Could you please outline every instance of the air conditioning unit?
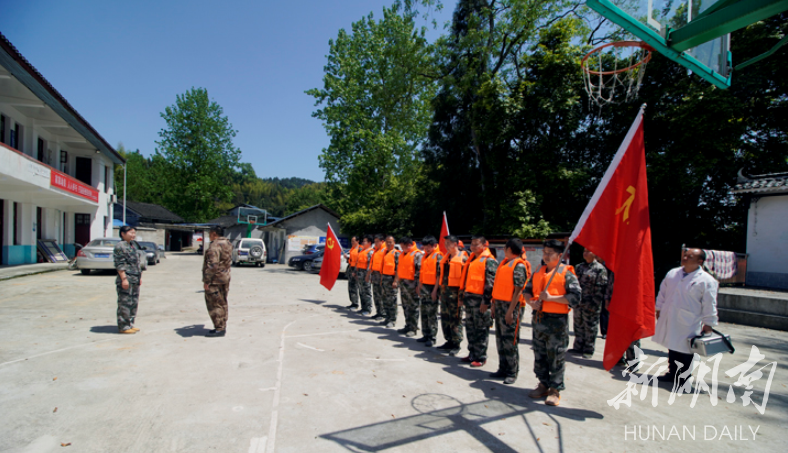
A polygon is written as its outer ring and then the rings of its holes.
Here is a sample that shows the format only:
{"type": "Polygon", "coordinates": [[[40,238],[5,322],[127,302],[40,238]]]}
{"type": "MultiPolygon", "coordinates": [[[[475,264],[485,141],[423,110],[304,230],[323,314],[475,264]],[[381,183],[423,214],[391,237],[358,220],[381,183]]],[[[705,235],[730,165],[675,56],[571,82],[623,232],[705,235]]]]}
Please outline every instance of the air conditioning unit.
{"type": "Polygon", "coordinates": [[[118,201],[117,195],[116,194],[112,194],[110,199],[110,203],[117,203],[118,201]]]}

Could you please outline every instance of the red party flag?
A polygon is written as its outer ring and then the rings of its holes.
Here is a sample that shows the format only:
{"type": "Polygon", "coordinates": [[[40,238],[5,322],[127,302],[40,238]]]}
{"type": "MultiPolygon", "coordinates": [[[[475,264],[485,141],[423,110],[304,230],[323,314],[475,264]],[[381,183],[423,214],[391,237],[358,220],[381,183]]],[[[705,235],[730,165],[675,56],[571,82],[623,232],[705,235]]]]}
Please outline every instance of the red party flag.
{"type": "Polygon", "coordinates": [[[323,263],[320,272],[320,284],[330,290],[332,289],[337,279],[341,265],[342,248],[330,224],[328,224],[327,231],[326,245],[324,250],[323,263]]]}
{"type": "Polygon", "coordinates": [[[637,116],[570,237],[569,242],[576,241],[602,259],[615,276],[614,290],[609,307],[610,317],[603,359],[604,368],[609,371],[620,359],[633,341],[653,335],[655,330],[655,288],[649,212],[643,125],[644,104],[637,116]]]}
{"type": "Polygon", "coordinates": [[[443,213],[442,225],[439,240],[439,249],[444,256],[447,254],[447,249],[445,245],[445,237],[449,235],[449,230],[445,210],[443,213]]]}

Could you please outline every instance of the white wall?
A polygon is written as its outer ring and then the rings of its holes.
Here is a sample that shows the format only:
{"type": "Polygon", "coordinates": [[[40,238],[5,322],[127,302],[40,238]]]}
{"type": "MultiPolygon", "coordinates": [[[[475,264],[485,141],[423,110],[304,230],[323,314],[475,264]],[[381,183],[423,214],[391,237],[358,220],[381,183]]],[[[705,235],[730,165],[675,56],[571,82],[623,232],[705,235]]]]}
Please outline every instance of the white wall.
{"type": "Polygon", "coordinates": [[[747,246],[748,259],[747,268],[749,272],[788,273],[788,267],[784,264],[788,253],[788,193],[787,195],[763,197],[759,199],[753,199],[750,205],[748,217],[747,246]]]}

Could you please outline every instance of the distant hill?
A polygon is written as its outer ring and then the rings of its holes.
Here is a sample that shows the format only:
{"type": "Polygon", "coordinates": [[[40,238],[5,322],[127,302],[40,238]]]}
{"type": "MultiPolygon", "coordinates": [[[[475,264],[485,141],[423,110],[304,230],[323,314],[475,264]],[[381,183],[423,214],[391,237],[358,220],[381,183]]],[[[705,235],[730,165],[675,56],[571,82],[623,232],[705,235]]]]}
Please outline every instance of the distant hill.
{"type": "Polygon", "coordinates": [[[273,183],[287,189],[297,189],[307,185],[314,184],[315,182],[311,180],[296,177],[282,178],[275,177],[273,178],[260,178],[264,181],[273,183]]]}

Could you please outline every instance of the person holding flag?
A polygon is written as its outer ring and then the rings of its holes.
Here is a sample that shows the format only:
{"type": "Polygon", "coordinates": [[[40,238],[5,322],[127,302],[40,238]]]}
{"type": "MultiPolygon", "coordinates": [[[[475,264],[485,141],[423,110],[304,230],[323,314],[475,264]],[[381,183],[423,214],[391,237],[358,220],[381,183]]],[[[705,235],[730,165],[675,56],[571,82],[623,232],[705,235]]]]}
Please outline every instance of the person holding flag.
{"type": "Polygon", "coordinates": [[[323,258],[323,264],[320,271],[320,283],[330,291],[333,287],[338,277],[341,266],[342,247],[330,224],[327,225],[326,243],[323,258]]]}
{"type": "Polygon", "coordinates": [[[383,296],[382,305],[387,317],[380,323],[390,328],[396,326],[397,315],[398,311],[397,306],[397,293],[398,285],[396,279],[400,256],[400,251],[395,248],[395,241],[393,236],[389,235],[385,238],[385,245],[381,273],[381,285],[383,296]]]}
{"type": "Polygon", "coordinates": [[[565,357],[569,343],[568,316],[570,308],[579,302],[582,291],[572,266],[561,263],[562,255],[566,246],[558,240],[553,239],[543,242],[543,265],[533,276],[532,281],[527,284],[523,292],[529,306],[533,307],[532,320],[532,341],[534,353],[534,372],[540,384],[527,395],[535,399],[546,397],[546,405],[557,406],[560,400],[560,392],[564,390],[565,357]]]}
{"type": "Polygon", "coordinates": [[[437,335],[438,327],[438,278],[440,274],[440,265],[443,255],[437,246],[438,242],[434,236],[426,236],[422,241],[424,252],[419,278],[418,291],[420,298],[421,323],[423,336],[416,341],[425,343],[425,346],[431,347],[435,344],[437,335]]]}
{"type": "Polygon", "coordinates": [[[459,298],[461,304],[465,305],[465,326],[468,343],[469,355],[461,360],[470,364],[471,367],[481,367],[486,363],[489,338],[489,330],[493,323],[490,307],[492,302],[492,291],[498,264],[487,246],[487,242],[483,235],[474,235],[471,244],[472,253],[463,268],[459,298]]]}
{"type": "Polygon", "coordinates": [[[418,330],[420,295],[418,288],[423,252],[416,247],[413,241],[410,237],[405,236],[399,240],[402,250],[397,268],[397,275],[395,279],[394,286],[400,288],[400,292],[405,322],[405,327],[397,331],[408,337],[414,337],[418,330]]]}
{"type": "Polygon", "coordinates": [[[455,236],[449,235],[444,238],[447,252],[440,263],[440,313],[442,333],[446,342],[437,349],[448,351],[449,355],[455,356],[459,352],[463,337],[460,321],[460,313],[459,294],[463,267],[468,258],[468,254],[458,248],[459,239],[455,236]]]}

